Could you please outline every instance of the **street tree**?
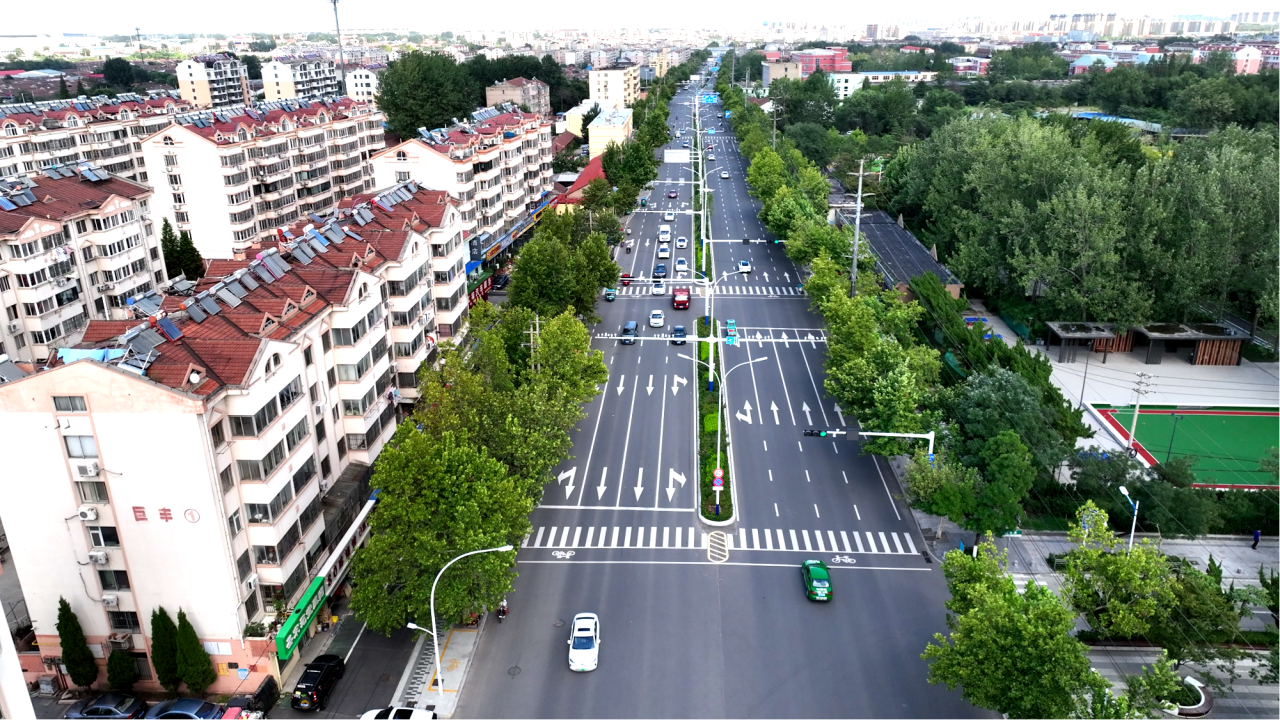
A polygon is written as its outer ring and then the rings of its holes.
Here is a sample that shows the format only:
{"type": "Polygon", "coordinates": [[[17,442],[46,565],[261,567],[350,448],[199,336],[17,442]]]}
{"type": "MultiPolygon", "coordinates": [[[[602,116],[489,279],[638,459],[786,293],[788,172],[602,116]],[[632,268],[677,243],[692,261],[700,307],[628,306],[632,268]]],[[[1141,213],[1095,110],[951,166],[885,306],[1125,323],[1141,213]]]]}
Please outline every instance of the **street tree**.
{"type": "Polygon", "coordinates": [[[956,549],[946,554],[943,566],[952,598],[948,601],[950,637],[937,633],[921,657],[929,663],[929,683],[961,688],[964,698],[974,704],[1015,718],[1076,717],[1097,688],[1106,686],[1090,667],[1085,645],[1071,635],[1075,616],[1050,590],[1034,583],[1021,595],[1006,570],[1006,557],[997,553],[991,540],[978,545],[978,559],[956,549]]]}
{"type": "Polygon", "coordinates": [[[1158,547],[1145,538],[1127,552],[1110,527],[1107,513],[1089,500],[1077,510],[1076,520],[1070,527],[1069,536],[1078,545],[1067,553],[1062,588],[1063,596],[1100,636],[1124,638],[1144,635],[1164,621],[1175,605],[1174,580],[1168,563],[1158,547]]]}
{"type": "Polygon", "coordinates": [[[418,128],[440,128],[451,124],[453,118],[464,118],[475,109],[476,85],[472,77],[449,56],[433,53],[425,53],[414,50],[391,62],[379,80],[379,91],[376,97],[377,106],[386,114],[388,126],[401,137],[416,137],[418,128]]]}
{"type": "Polygon", "coordinates": [[[56,624],[61,652],[61,659],[73,684],[82,687],[89,687],[98,679],[99,669],[91,652],[77,616],[65,599],[60,597],[56,624]]]}
{"type": "MultiPolygon", "coordinates": [[[[367,546],[356,556],[352,570],[353,583],[352,608],[371,629],[387,634],[411,621],[426,624],[430,619],[432,587],[440,570],[453,558],[465,552],[519,543],[529,528],[527,516],[534,506],[530,497],[521,494],[503,464],[452,431],[437,435],[418,430],[413,423],[403,423],[379,456],[371,484],[380,491],[379,511],[370,517],[372,533],[367,546]]],[[[456,621],[495,606],[512,589],[514,553],[483,553],[460,560],[440,577],[435,597],[435,611],[441,617],[456,621]]]]}
{"type": "Polygon", "coordinates": [[[156,675],[156,679],[168,693],[177,693],[182,681],[177,659],[177,628],[174,622],[163,606],[159,606],[151,613],[151,659],[156,675]]]}
{"type": "Polygon", "coordinates": [[[177,668],[190,694],[200,698],[211,684],[218,678],[208,653],[204,648],[197,634],[184,611],[180,609],[178,613],[176,642],[177,648],[177,668]]]}
{"type": "Polygon", "coordinates": [[[105,82],[112,85],[123,88],[131,86],[134,82],[134,67],[125,58],[109,58],[104,63],[101,71],[105,82]]]}
{"type": "Polygon", "coordinates": [[[568,282],[569,265],[571,254],[565,243],[542,232],[541,227],[517,256],[512,273],[512,281],[508,293],[508,302],[530,309],[541,315],[549,316],[557,314],[573,306],[572,284],[568,282]]]}
{"type": "Polygon", "coordinates": [[[987,441],[982,451],[982,479],[975,498],[974,511],[968,527],[977,532],[1005,533],[1016,529],[1022,512],[1022,503],[1033,484],[1035,473],[1030,453],[1013,430],[1004,430],[987,441]]]}
{"type": "Polygon", "coordinates": [[[602,210],[609,202],[612,194],[612,189],[608,181],[602,178],[595,178],[589,182],[583,192],[582,207],[590,211],[602,210]]]}
{"type": "Polygon", "coordinates": [[[778,191],[784,186],[786,181],[785,168],[781,157],[771,149],[766,147],[760,150],[751,160],[747,173],[747,182],[751,195],[765,202],[771,200],[778,191]]]}
{"type": "Polygon", "coordinates": [[[127,651],[119,649],[113,649],[108,657],[107,668],[108,684],[114,690],[127,693],[132,690],[133,686],[139,678],[139,673],[136,659],[127,651]]]}
{"type": "Polygon", "coordinates": [[[967,466],[980,467],[987,440],[1006,430],[1012,430],[1029,450],[1039,474],[1049,476],[1066,454],[1061,437],[1041,410],[1040,393],[1019,375],[998,366],[971,375],[961,384],[948,389],[940,400],[949,423],[945,440],[955,457],[967,466]]]}
{"type": "Polygon", "coordinates": [[[591,233],[587,238],[574,252],[570,260],[569,271],[570,278],[575,281],[573,305],[580,315],[594,322],[596,318],[594,307],[601,288],[615,286],[622,270],[614,261],[603,233],[591,233]]]}

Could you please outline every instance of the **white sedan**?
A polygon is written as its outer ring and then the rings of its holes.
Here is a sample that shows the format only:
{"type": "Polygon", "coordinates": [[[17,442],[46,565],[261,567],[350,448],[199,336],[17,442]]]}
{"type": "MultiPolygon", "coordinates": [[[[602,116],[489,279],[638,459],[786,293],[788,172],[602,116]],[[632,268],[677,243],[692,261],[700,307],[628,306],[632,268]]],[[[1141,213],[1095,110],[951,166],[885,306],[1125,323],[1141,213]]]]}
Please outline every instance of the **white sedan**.
{"type": "Polygon", "coordinates": [[[669,222],[674,221],[675,217],[674,212],[668,211],[664,213],[663,220],[669,222]]]}
{"type": "Polygon", "coordinates": [[[744,273],[748,273],[752,271],[752,268],[750,262],[746,260],[742,260],[739,264],[739,272],[744,273]]]}
{"type": "Polygon", "coordinates": [[[655,310],[651,312],[649,319],[649,326],[655,328],[662,328],[665,324],[665,316],[663,310],[655,310]]]}
{"type": "Polygon", "coordinates": [[[678,258],[675,263],[674,269],[677,273],[688,272],[688,261],[684,258],[678,258]]]}
{"type": "Polygon", "coordinates": [[[593,613],[580,613],[574,616],[571,628],[571,636],[568,641],[569,649],[569,666],[572,671],[581,672],[590,672],[598,667],[598,654],[600,642],[600,625],[598,616],[593,613]]]}
{"type": "Polygon", "coordinates": [[[657,259],[669,259],[671,254],[670,246],[664,243],[659,245],[657,252],[657,259]]]}
{"type": "Polygon", "coordinates": [[[686,237],[682,236],[676,239],[676,247],[679,249],[683,249],[687,247],[688,241],[686,237]]]}
{"type": "Polygon", "coordinates": [[[651,289],[651,295],[665,295],[665,284],[661,280],[657,280],[652,283],[651,289]]]}
{"type": "Polygon", "coordinates": [[[720,175],[721,179],[729,179],[730,175],[728,171],[722,171],[720,175]]]}

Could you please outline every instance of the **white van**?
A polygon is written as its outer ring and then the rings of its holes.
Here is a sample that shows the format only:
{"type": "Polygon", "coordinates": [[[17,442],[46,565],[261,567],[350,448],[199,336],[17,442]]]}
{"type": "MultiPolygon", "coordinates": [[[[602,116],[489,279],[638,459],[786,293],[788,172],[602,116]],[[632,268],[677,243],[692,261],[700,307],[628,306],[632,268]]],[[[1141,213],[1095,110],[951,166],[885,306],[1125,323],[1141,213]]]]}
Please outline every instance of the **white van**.
{"type": "Polygon", "coordinates": [[[659,226],[659,233],[658,237],[659,243],[666,243],[670,241],[671,235],[671,231],[670,226],[665,224],[659,226]]]}

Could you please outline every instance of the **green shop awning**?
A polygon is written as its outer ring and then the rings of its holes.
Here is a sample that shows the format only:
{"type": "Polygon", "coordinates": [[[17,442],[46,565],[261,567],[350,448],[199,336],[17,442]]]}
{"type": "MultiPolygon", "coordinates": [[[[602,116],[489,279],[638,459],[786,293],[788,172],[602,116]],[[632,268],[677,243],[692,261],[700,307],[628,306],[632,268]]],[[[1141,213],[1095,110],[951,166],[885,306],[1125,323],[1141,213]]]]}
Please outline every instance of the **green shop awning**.
{"type": "Polygon", "coordinates": [[[280,661],[287,661],[293,654],[304,634],[327,597],[324,591],[325,577],[317,576],[310,584],[289,616],[276,635],[277,653],[280,661]]]}

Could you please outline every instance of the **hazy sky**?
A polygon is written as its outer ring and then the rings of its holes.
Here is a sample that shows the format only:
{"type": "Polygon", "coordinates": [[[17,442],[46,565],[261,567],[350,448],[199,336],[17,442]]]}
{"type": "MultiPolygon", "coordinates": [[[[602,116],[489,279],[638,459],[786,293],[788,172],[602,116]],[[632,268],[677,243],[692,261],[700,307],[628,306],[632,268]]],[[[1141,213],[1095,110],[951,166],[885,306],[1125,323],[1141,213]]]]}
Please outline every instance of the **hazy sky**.
{"type": "MultiPolygon", "coordinates": [[[[401,0],[364,1],[342,0],[338,7],[344,29],[409,29],[427,32],[476,30],[493,21],[504,29],[527,29],[643,27],[720,28],[756,25],[766,21],[847,23],[852,25],[919,19],[940,23],[966,15],[996,18],[1099,12],[1167,17],[1178,14],[1228,15],[1236,11],[1269,10],[1280,3],[1264,0],[1218,3],[1201,0],[1107,0],[1082,3],[1033,0],[992,0],[959,6],[942,0],[913,0],[900,11],[885,8],[881,3],[868,3],[866,9],[841,3],[821,2],[779,14],[784,5],[772,0],[705,0],[689,3],[623,3],[569,4],[578,16],[586,6],[599,10],[591,15],[570,19],[570,12],[554,12],[555,5],[531,4],[525,0],[488,0],[474,20],[464,19],[468,5],[401,0]],[[519,22],[532,8],[537,17],[519,22]]],[[[260,5],[240,2],[213,4],[167,0],[131,0],[123,5],[84,0],[59,0],[48,6],[38,2],[9,3],[0,34],[55,33],[116,34],[131,33],[136,25],[145,33],[201,32],[214,33],[333,30],[332,5],[326,0],[288,0],[260,5]]]]}

